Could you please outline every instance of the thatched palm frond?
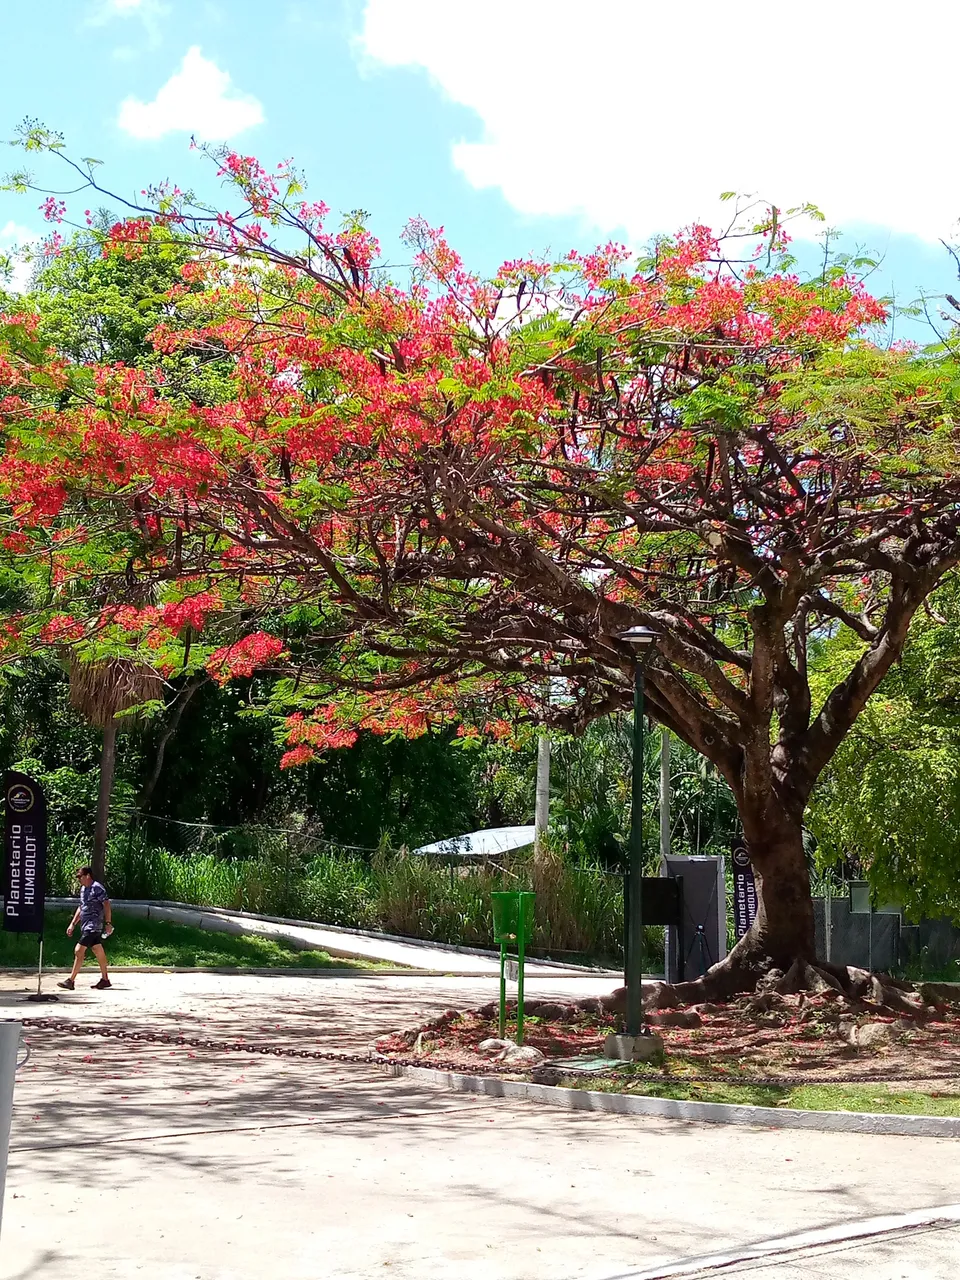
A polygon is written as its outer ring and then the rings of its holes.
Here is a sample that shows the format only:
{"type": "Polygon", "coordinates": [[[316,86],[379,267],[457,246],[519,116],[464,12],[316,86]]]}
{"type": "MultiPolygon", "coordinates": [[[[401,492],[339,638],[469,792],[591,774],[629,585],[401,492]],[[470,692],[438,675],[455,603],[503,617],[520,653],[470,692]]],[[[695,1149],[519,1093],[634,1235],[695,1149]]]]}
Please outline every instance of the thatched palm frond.
{"type": "Polygon", "coordinates": [[[121,658],[85,663],[71,656],[69,668],[71,704],[91,723],[102,730],[113,724],[118,729],[131,728],[137,717],[120,714],[129,709],[162,698],[163,680],[152,668],[129,659],[121,658]]]}

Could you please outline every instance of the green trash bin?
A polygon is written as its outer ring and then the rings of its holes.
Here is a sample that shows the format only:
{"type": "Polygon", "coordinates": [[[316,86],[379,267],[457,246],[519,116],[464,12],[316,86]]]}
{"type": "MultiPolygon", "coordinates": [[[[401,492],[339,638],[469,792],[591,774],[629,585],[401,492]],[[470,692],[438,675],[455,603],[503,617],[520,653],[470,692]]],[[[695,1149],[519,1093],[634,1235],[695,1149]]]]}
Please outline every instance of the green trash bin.
{"type": "Polygon", "coordinates": [[[491,894],[493,911],[494,937],[500,948],[500,991],[499,1034],[502,1039],[506,1028],[506,963],[508,951],[513,943],[516,949],[518,965],[518,989],[517,1044],[523,1044],[524,1003],[524,973],[526,944],[532,935],[535,893],[527,891],[496,891],[491,894]]]}

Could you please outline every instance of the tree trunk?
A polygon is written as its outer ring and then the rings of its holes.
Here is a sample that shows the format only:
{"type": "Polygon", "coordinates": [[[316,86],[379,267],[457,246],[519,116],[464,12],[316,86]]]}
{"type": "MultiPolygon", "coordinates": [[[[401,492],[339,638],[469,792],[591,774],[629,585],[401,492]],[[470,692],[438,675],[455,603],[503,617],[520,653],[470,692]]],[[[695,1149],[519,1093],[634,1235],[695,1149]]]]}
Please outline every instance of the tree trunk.
{"type": "Polygon", "coordinates": [[[105,874],[105,862],[110,802],[115,772],[117,727],[115,722],[111,721],[104,730],[101,756],[98,801],[94,839],[92,864],[95,879],[102,882],[105,874]]]}
{"type": "Polygon", "coordinates": [[[692,982],[677,984],[677,992],[689,1000],[719,998],[754,989],[759,981],[775,968],[785,973],[798,963],[803,967],[816,961],[815,925],[809,873],[802,838],[802,818],[793,819],[781,811],[771,820],[769,808],[760,822],[751,822],[744,816],[745,843],[752,862],[757,884],[758,910],[752,927],[723,961],[712,967],[704,977],[692,982]]]}
{"type": "Polygon", "coordinates": [[[752,928],[730,954],[734,965],[760,975],[773,967],[786,971],[797,959],[808,964],[816,959],[814,917],[808,868],[802,840],[802,826],[799,820],[794,824],[785,822],[768,834],[744,838],[757,881],[758,911],[752,928]]]}

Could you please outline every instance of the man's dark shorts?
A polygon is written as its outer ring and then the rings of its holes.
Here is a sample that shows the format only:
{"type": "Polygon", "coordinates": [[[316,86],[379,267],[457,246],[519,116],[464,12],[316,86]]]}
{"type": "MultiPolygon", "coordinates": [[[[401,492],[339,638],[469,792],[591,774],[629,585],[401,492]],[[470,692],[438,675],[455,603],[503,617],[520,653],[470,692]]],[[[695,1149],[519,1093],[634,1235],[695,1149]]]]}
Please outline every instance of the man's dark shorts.
{"type": "Polygon", "coordinates": [[[103,944],[103,937],[101,932],[88,931],[81,934],[78,945],[88,948],[103,944]]]}

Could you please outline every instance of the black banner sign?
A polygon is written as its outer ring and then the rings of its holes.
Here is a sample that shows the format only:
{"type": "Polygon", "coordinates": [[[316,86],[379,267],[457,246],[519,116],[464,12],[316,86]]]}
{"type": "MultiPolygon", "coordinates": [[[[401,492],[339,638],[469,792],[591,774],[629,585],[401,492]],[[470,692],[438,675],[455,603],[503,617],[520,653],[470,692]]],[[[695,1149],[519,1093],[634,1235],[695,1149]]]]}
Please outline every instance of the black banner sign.
{"type": "Polygon", "coordinates": [[[748,932],[756,916],[758,903],[755,879],[749,855],[745,846],[741,841],[734,845],[732,853],[733,869],[733,902],[735,933],[738,941],[748,932]]]}
{"type": "Polygon", "coordinates": [[[47,810],[45,798],[39,784],[25,775],[10,770],[5,777],[5,832],[3,878],[4,905],[3,912],[3,928],[11,932],[43,934],[47,847],[47,810]]]}

